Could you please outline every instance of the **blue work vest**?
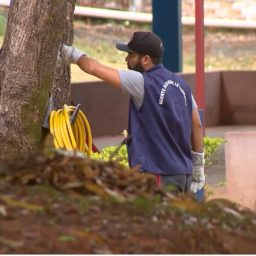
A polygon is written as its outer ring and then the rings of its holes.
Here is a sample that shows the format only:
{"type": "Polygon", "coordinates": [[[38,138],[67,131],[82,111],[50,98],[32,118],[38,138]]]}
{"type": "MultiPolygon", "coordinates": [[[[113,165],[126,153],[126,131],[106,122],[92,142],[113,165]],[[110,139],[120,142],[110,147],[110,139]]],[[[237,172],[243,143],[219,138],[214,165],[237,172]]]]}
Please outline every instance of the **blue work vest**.
{"type": "Polygon", "coordinates": [[[127,144],[128,153],[130,168],[139,165],[141,171],[162,175],[183,174],[192,174],[192,163],[190,150],[191,146],[192,99],[191,92],[189,87],[183,79],[168,70],[162,64],[158,64],[148,71],[142,73],[144,78],[144,99],[141,107],[137,109],[132,99],[130,100],[128,132],[131,137],[127,144]]]}

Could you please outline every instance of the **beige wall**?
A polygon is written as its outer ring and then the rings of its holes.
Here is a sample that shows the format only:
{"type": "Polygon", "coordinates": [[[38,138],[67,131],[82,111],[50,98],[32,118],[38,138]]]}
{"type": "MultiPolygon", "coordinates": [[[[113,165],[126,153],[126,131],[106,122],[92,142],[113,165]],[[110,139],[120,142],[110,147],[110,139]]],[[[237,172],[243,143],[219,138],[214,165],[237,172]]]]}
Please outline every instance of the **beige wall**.
{"type": "Polygon", "coordinates": [[[238,203],[241,205],[248,207],[255,211],[256,211],[256,171],[255,164],[256,146],[255,148],[256,140],[256,132],[250,131],[246,132],[229,132],[225,134],[225,141],[226,139],[225,148],[226,177],[227,183],[227,198],[238,203]]]}
{"type": "MultiPolygon", "coordinates": [[[[232,125],[256,125],[256,71],[222,71],[220,72],[205,72],[205,99],[206,103],[205,114],[205,122],[206,126],[232,125]]],[[[74,105],[81,103],[81,109],[85,114],[89,121],[93,132],[93,136],[116,135],[121,134],[122,131],[127,128],[129,97],[120,90],[107,85],[103,82],[86,82],[72,85],[72,99],[74,105]]],[[[194,84],[195,78],[194,74],[180,74],[190,86],[194,94],[194,84]]]]}

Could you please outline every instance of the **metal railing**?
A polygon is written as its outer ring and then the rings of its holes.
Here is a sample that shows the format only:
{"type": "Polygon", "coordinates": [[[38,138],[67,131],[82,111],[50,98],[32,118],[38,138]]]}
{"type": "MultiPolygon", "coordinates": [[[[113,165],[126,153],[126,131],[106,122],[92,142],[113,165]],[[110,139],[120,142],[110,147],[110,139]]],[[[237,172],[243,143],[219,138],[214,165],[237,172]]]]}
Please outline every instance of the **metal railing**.
{"type": "MultiPolygon", "coordinates": [[[[147,23],[151,23],[153,18],[151,13],[132,12],[128,11],[122,11],[106,9],[77,6],[76,5],[74,14],[78,16],[82,16],[86,17],[97,18],[121,20],[133,22],[147,23]]],[[[249,20],[227,19],[222,19],[204,18],[204,26],[207,27],[233,28],[240,29],[256,29],[256,21],[249,20]]],[[[194,26],[195,22],[195,17],[182,17],[182,25],[187,26],[194,26]]],[[[0,0],[0,6],[10,6],[10,0],[0,0]]]]}

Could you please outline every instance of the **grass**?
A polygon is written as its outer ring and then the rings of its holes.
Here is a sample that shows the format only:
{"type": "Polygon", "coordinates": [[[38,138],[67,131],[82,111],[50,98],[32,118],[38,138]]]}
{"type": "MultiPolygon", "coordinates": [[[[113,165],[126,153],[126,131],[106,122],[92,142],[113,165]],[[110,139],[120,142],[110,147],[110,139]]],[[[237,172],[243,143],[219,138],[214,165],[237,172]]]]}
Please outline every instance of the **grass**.
{"type": "Polygon", "coordinates": [[[4,33],[6,28],[7,19],[5,15],[0,12],[0,34],[1,36],[5,34],[4,33]]]}
{"type": "MultiPolygon", "coordinates": [[[[222,70],[256,70],[256,49],[254,45],[255,44],[256,36],[254,36],[252,31],[220,29],[205,29],[205,71],[222,70]]],[[[118,68],[127,68],[124,63],[125,55],[120,54],[120,52],[115,49],[113,42],[91,42],[91,40],[87,40],[86,43],[75,39],[74,44],[80,49],[82,49],[90,55],[105,64],[118,68]]],[[[183,31],[183,73],[195,72],[195,44],[194,31],[185,29],[183,31]]],[[[87,80],[93,80],[93,78],[77,71],[77,67],[72,67],[72,81],[75,82],[79,80],[83,77],[87,80]]]]}

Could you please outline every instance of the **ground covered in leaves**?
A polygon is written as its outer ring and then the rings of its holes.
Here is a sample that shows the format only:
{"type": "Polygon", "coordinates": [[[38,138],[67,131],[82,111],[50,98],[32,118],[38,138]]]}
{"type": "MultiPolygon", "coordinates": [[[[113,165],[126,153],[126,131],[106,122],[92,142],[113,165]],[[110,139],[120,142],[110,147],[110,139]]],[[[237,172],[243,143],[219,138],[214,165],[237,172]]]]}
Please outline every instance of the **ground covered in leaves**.
{"type": "Polygon", "coordinates": [[[100,253],[141,253],[146,254],[159,253],[256,253],[256,214],[225,200],[217,199],[198,204],[189,196],[176,197],[169,193],[164,192],[155,186],[155,177],[148,175],[141,175],[135,170],[128,170],[113,162],[103,163],[75,156],[67,156],[61,153],[41,153],[21,158],[9,163],[0,163],[0,254],[9,253],[47,253],[81,253],[85,254],[100,253]]]}

